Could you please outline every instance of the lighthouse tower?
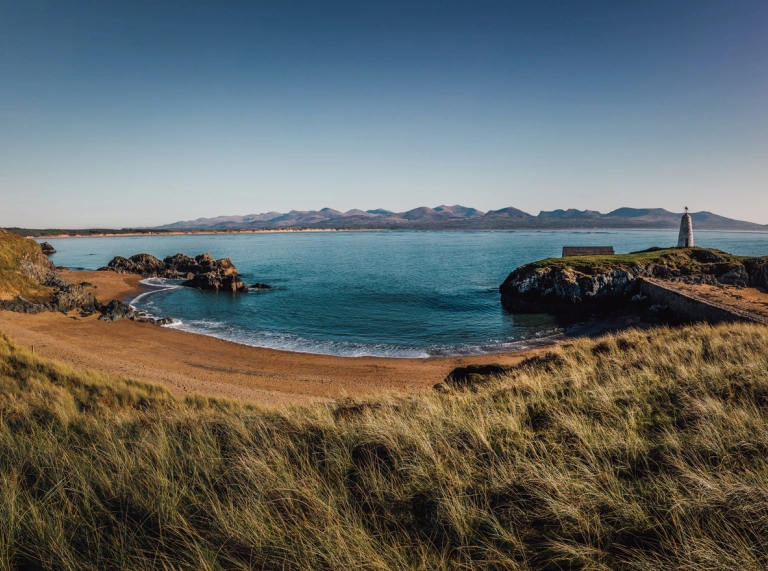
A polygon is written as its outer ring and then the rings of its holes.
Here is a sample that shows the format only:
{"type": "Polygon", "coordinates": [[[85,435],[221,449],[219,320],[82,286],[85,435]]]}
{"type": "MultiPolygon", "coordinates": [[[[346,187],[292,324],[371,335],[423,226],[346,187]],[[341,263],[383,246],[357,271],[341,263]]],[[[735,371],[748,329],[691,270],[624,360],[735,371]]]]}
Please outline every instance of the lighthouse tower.
{"type": "Polygon", "coordinates": [[[686,205],[684,215],[682,216],[677,247],[680,248],[689,248],[694,246],[692,222],[691,216],[688,212],[688,208],[686,205]]]}

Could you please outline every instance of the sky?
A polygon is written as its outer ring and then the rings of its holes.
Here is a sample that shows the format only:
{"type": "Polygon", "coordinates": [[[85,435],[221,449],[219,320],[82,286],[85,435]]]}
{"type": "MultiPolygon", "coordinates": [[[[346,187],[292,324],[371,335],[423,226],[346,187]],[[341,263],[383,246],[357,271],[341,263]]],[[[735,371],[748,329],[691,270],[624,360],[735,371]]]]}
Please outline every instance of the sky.
{"type": "Polygon", "coordinates": [[[92,1],[0,0],[0,226],[63,228],[149,226],[202,217],[322,208],[407,210],[414,207],[456,203],[484,210],[513,206],[531,213],[563,207],[607,211],[624,206],[701,210],[768,224],[768,4],[765,0],[528,1],[403,2],[130,0],[92,1]]]}

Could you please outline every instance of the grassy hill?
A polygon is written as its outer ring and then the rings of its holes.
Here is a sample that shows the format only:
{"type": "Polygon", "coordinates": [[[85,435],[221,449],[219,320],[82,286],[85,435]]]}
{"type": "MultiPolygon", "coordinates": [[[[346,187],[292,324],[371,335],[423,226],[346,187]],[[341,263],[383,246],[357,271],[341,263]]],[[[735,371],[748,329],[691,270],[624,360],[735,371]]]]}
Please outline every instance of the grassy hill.
{"type": "Polygon", "coordinates": [[[43,299],[50,293],[51,289],[40,285],[34,278],[35,275],[42,275],[47,268],[53,269],[53,265],[43,253],[39,244],[33,241],[0,228],[0,299],[9,299],[17,295],[33,300],[43,299]]]}
{"type": "Polygon", "coordinates": [[[583,256],[552,258],[536,261],[525,266],[533,270],[552,269],[572,269],[585,275],[594,275],[608,271],[653,265],[662,266],[681,275],[693,275],[705,273],[724,273],[743,264],[748,257],[738,256],[714,249],[696,248],[652,248],[644,251],[606,256],[583,256]]]}
{"type": "Polygon", "coordinates": [[[174,399],[164,389],[75,370],[37,358],[0,335],[0,569],[741,569],[766,569],[768,558],[768,327],[732,325],[630,332],[599,340],[579,340],[493,378],[470,376],[475,385],[461,390],[447,386],[432,394],[273,411],[202,398],[174,399]]]}

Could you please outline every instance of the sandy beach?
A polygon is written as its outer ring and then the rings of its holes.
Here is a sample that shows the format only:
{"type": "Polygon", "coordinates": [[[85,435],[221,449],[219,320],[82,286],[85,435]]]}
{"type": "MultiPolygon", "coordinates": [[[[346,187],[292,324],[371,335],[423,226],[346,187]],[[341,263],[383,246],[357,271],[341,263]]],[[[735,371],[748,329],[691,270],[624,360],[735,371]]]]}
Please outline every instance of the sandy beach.
{"type": "MultiPolygon", "coordinates": [[[[342,357],[281,351],[247,346],[197,334],[126,320],[110,323],[99,321],[96,316],[84,318],[58,313],[46,313],[31,315],[0,311],[0,329],[17,344],[34,348],[35,353],[73,366],[165,385],[177,396],[196,393],[211,396],[239,399],[271,406],[329,400],[346,396],[356,397],[391,392],[428,391],[456,367],[479,363],[515,364],[541,349],[505,354],[444,358],[412,359],[369,357],[342,357]]],[[[62,277],[74,283],[89,282],[100,302],[123,298],[141,290],[140,276],[108,272],[61,270],[62,277]]]]}

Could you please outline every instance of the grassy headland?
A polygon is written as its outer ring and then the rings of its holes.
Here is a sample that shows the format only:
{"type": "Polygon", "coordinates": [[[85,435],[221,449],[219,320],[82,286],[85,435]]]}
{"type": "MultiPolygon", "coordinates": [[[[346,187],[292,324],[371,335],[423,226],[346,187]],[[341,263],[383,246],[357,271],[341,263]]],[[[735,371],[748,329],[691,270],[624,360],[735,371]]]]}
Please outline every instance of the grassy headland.
{"type": "Polygon", "coordinates": [[[584,339],[564,346],[466,389],[445,388],[432,394],[271,411],[203,398],[176,400],[157,387],[70,369],[41,359],[0,336],[0,564],[3,569],[662,569],[765,569],[768,557],[768,328],[749,325],[632,331],[595,341],[584,339]]]}
{"type": "Polygon", "coordinates": [[[34,274],[52,265],[42,252],[39,244],[31,240],[0,228],[0,299],[9,299],[16,295],[35,300],[44,299],[53,289],[44,286],[34,279],[34,274]]]}
{"type": "Polygon", "coordinates": [[[643,267],[651,265],[663,266],[682,275],[692,275],[712,273],[723,273],[740,266],[747,257],[734,255],[715,249],[691,248],[672,248],[668,249],[652,248],[644,251],[606,256],[582,256],[545,259],[526,265],[534,270],[549,269],[572,269],[586,275],[591,275],[619,269],[629,270],[635,267],[643,267]]]}

